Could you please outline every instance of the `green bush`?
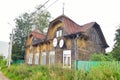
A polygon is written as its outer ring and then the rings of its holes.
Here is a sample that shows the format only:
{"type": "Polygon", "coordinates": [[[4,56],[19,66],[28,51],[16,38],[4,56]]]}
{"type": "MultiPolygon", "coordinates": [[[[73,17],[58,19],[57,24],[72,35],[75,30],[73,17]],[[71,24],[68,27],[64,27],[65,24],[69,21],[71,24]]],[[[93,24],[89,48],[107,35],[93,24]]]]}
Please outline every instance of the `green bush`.
{"type": "Polygon", "coordinates": [[[112,55],[112,54],[109,53],[105,55],[106,54],[100,53],[96,53],[92,54],[92,56],[90,57],[90,61],[115,61],[115,60],[112,55]]]}
{"type": "Polygon", "coordinates": [[[6,62],[8,61],[4,60],[0,60],[0,70],[6,67],[6,62]]]}
{"type": "Polygon", "coordinates": [[[118,66],[117,66],[114,64],[113,64],[109,66],[107,65],[108,64],[104,65],[97,67],[92,68],[92,69],[87,73],[86,80],[120,80],[120,65],[118,66]]]}

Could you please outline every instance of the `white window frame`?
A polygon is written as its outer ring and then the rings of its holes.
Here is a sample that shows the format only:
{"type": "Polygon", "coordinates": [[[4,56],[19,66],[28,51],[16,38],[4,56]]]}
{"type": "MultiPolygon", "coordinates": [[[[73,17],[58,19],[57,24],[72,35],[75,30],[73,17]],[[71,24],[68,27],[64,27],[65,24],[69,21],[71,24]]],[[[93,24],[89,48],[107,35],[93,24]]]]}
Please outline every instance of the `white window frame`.
{"type": "Polygon", "coordinates": [[[63,53],[63,68],[71,68],[71,50],[64,50],[63,53]],[[64,58],[65,58],[65,59],[64,60],[64,58]],[[68,60],[69,60],[69,61],[68,62],[68,60]]]}
{"type": "Polygon", "coordinates": [[[28,64],[32,64],[33,58],[33,54],[31,52],[29,55],[28,64]]]}
{"type": "Polygon", "coordinates": [[[63,36],[62,35],[62,30],[60,28],[59,33],[59,37],[63,36]]]}
{"type": "Polygon", "coordinates": [[[59,31],[56,31],[56,37],[59,37],[59,31]]]}
{"type": "Polygon", "coordinates": [[[36,53],[35,56],[35,64],[39,64],[39,53],[36,53]]]}
{"type": "Polygon", "coordinates": [[[47,55],[46,52],[42,52],[42,61],[41,61],[41,65],[46,65],[46,56],[47,55]],[[44,59],[44,56],[45,56],[45,59],[44,59]],[[44,61],[45,60],[45,61],[44,61]]]}
{"type": "Polygon", "coordinates": [[[61,29],[59,30],[57,30],[56,33],[56,37],[61,37],[63,32],[63,30],[61,29]]]}
{"type": "Polygon", "coordinates": [[[55,51],[50,51],[49,54],[49,65],[54,65],[55,63],[55,55],[55,51]],[[52,60],[54,61],[51,61],[51,55],[52,56],[54,57],[52,60]]]}

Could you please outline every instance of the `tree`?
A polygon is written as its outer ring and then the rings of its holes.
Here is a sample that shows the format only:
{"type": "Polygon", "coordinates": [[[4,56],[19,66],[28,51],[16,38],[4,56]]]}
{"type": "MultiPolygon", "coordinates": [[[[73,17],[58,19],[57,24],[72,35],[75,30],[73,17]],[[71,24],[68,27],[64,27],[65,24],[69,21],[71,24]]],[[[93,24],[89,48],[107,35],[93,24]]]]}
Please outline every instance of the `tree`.
{"type": "Polygon", "coordinates": [[[120,25],[119,27],[116,31],[115,36],[115,44],[112,52],[111,52],[114,58],[116,58],[116,60],[120,61],[120,25]]]}
{"type": "Polygon", "coordinates": [[[0,60],[3,60],[3,56],[4,55],[0,54],[0,60]]]}
{"type": "Polygon", "coordinates": [[[12,55],[12,59],[15,60],[20,59],[24,59],[25,47],[26,38],[28,34],[31,30],[32,26],[31,28],[32,24],[31,21],[32,21],[28,13],[24,13],[23,15],[18,17],[18,18],[15,19],[16,26],[13,40],[13,44],[12,55]]]}
{"type": "Polygon", "coordinates": [[[41,6],[40,6],[35,9],[37,9],[36,13],[33,13],[31,14],[32,22],[35,28],[39,29],[39,31],[40,29],[43,34],[45,32],[43,30],[46,28],[48,28],[49,22],[50,17],[51,17],[49,12],[45,10],[43,9],[45,8],[42,8],[40,9],[41,6]]]}
{"type": "Polygon", "coordinates": [[[42,33],[43,31],[43,29],[47,27],[48,27],[48,25],[50,17],[50,13],[47,11],[45,11],[42,9],[38,10],[36,12],[28,14],[29,13],[25,13],[20,16],[19,17],[15,19],[16,26],[13,40],[13,44],[12,55],[13,62],[15,60],[24,59],[25,49],[25,44],[27,37],[28,33],[30,33],[33,27],[34,27],[41,30],[42,33]]]}

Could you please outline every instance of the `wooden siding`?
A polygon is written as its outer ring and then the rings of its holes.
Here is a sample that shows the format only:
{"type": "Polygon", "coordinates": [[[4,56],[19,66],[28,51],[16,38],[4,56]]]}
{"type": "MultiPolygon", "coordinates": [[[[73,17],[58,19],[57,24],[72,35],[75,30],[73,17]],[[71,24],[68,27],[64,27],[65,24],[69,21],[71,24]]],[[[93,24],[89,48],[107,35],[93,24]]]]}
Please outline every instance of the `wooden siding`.
{"type": "MultiPolygon", "coordinates": [[[[101,40],[99,36],[100,36],[100,35],[95,27],[90,28],[88,31],[83,34],[81,33],[77,33],[69,35],[67,33],[64,29],[66,28],[64,28],[66,25],[67,27],[72,26],[70,24],[67,26],[67,23],[65,26],[65,23],[61,21],[57,23],[56,22],[53,26],[52,23],[50,26],[46,37],[47,39],[43,41],[43,40],[39,43],[33,46],[33,64],[35,63],[35,54],[38,53],[39,53],[39,64],[43,63],[42,62],[42,58],[43,52],[46,52],[46,64],[49,65],[49,55],[50,51],[55,51],[55,65],[61,65],[62,67],[63,63],[63,51],[66,50],[71,50],[71,65],[72,63],[71,67],[73,68],[74,66],[74,62],[76,58],[76,60],[89,60],[90,57],[92,53],[97,52],[105,52],[105,48],[102,47],[102,45],[103,45],[101,40]],[[53,39],[55,38],[56,34],[56,32],[58,28],[59,28],[63,29],[63,35],[61,37],[57,37],[58,43],[57,42],[57,47],[53,47],[53,39]],[[61,48],[59,47],[59,43],[60,39],[63,39],[64,41],[65,42],[63,47],[61,48]],[[77,34],[79,34],[79,37],[76,37],[77,34]],[[87,39],[85,35],[89,36],[88,37],[88,39],[87,39]],[[76,52],[76,56],[77,55],[75,59],[75,51],[76,52]]],[[[27,43],[26,46],[26,62],[28,62],[29,56],[29,55],[32,51],[31,49],[30,51],[30,47],[32,44],[33,38],[32,34],[31,36],[29,36],[26,43],[27,43]]],[[[75,25],[73,25],[72,28],[74,28],[73,26],[75,25]]],[[[75,31],[70,30],[73,32],[75,31]]]]}
{"type": "Polygon", "coordinates": [[[30,46],[32,42],[33,38],[32,36],[28,36],[28,38],[26,42],[26,46],[30,46]]]}
{"type": "Polygon", "coordinates": [[[50,26],[50,28],[47,36],[49,40],[50,39],[53,39],[55,37],[57,29],[60,27],[62,28],[64,25],[63,23],[60,23],[53,26],[50,26]]]}
{"type": "Polygon", "coordinates": [[[96,27],[93,27],[88,31],[89,39],[92,43],[91,47],[92,46],[93,48],[94,46],[95,52],[99,52],[97,53],[102,52],[104,53],[105,52],[105,48],[103,48],[103,44],[101,38],[100,40],[100,35],[96,29],[94,28],[96,27]]]}

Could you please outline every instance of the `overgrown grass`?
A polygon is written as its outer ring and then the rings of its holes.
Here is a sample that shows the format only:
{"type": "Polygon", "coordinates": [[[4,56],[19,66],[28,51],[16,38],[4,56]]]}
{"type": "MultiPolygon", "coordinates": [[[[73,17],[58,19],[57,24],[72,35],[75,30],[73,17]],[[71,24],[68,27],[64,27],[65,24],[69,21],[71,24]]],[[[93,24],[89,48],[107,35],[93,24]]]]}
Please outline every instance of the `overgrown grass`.
{"type": "Polygon", "coordinates": [[[106,66],[105,64],[101,66],[95,67],[91,69],[87,72],[84,71],[86,70],[76,70],[64,69],[57,66],[50,66],[52,67],[46,66],[31,66],[24,64],[20,64],[22,65],[13,65],[9,68],[3,68],[2,70],[5,75],[12,80],[120,80],[120,67],[119,65],[117,69],[116,67],[117,66],[113,64],[109,66],[106,66]]]}
{"type": "Polygon", "coordinates": [[[0,72],[1,70],[2,69],[6,67],[6,60],[0,60],[0,72]]]}

